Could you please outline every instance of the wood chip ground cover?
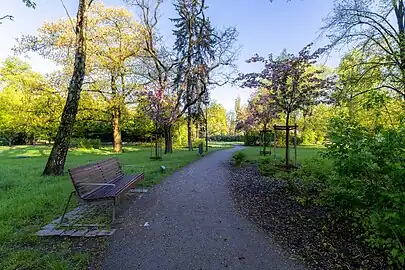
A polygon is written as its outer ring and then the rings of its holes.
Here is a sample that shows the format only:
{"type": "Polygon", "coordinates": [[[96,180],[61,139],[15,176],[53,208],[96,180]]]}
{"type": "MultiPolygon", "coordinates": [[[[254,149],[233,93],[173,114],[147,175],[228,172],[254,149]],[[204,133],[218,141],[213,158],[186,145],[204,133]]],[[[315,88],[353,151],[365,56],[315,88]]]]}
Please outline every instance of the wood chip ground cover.
{"type": "Polygon", "coordinates": [[[360,234],[353,221],[347,218],[341,219],[333,222],[332,213],[327,207],[315,206],[303,206],[293,197],[288,193],[285,181],[276,180],[261,176],[254,165],[241,168],[230,166],[230,179],[229,186],[234,200],[240,211],[272,236],[278,243],[289,251],[293,257],[297,257],[304,261],[310,269],[389,269],[385,256],[376,250],[369,248],[362,240],[355,236],[360,234]]]}

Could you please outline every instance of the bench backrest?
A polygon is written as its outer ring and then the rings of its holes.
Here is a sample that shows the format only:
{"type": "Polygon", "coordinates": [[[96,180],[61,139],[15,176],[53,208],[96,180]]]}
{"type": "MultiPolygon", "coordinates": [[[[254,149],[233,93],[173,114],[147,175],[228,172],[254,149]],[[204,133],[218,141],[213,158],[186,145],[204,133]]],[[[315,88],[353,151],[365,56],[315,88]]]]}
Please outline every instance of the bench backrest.
{"type": "Polygon", "coordinates": [[[101,188],[105,188],[105,186],[99,185],[86,185],[86,183],[101,184],[108,183],[117,178],[124,176],[120,165],[117,159],[113,158],[109,159],[100,161],[75,168],[69,169],[70,178],[75,189],[80,197],[82,197],[101,188]]]}

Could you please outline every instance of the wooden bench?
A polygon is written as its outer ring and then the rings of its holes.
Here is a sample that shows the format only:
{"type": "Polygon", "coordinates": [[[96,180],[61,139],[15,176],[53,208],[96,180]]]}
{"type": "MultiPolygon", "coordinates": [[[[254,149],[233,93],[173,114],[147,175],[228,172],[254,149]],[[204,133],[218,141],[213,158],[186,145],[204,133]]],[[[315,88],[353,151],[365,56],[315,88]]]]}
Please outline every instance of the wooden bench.
{"type": "Polygon", "coordinates": [[[89,202],[93,201],[112,200],[113,204],[112,222],[115,222],[115,211],[117,198],[122,194],[135,187],[138,182],[144,180],[144,173],[141,173],[133,175],[124,175],[120,164],[117,159],[113,158],[74,168],[68,170],[74,189],[70,195],[60,222],[62,223],[67,210],[68,206],[73,194],[76,193],[81,200],[89,202]]]}

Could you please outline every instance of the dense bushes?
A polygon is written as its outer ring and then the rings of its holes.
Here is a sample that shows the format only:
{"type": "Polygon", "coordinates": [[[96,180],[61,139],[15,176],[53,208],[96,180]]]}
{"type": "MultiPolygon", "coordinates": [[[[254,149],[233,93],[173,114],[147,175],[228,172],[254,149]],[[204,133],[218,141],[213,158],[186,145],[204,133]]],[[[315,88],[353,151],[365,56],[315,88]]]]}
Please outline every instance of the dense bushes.
{"type": "Polygon", "coordinates": [[[335,173],[329,178],[329,187],[327,191],[330,203],[336,208],[358,218],[366,232],[366,238],[370,245],[386,250],[390,254],[391,262],[403,266],[405,259],[405,126],[398,129],[376,129],[371,132],[361,126],[358,122],[340,117],[332,119],[329,134],[330,144],[328,148],[327,155],[333,162],[335,173]]]}
{"type": "Polygon", "coordinates": [[[385,129],[379,128],[372,130],[366,129],[357,122],[342,116],[338,118],[332,118],[330,122],[328,137],[330,141],[322,159],[321,157],[308,160],[298,169],[289,173],[281,170],[277,163],[271,158],[261,159],[258,165],[261,174],[286,180],[287,186],[294,194],[295,198],[302,204],[320,204],[329,206],[338,217],[351,217],[362,229],[363,234],[359,236],[371,246],[383,250],[387,253],[391,265],[397,269],[403,269],[405,258],[405,126],[395,129],[385,129]]]}
{"type": "Polygon", "coordinates": [[[99,149],[101,146],[101,140],[97,139],[78,138],[73,138],[75,139],[71,139],[70,146],[70,148],[76,148],[95,149],[99,149]]]}
{"type": "MultiPolygon", "coordinates": [[[[244,137],[244,145],[247,146],[257,146],[262,145],[262,135],[258,132],[251,131],[247,133],[246,133],[244,137]]],[[[274,142],[273,141],[274,133],[270,132],[266,134],[265,140],[269,146],[270,145],[274,142]]]]}
{"type": "Polygon", "coordinates": [[[221,142],[240,142],[244,141],[244,136],[240,135],[217,135],[215,136],[211,136],[209,137],[210,141],[221,142]]]}
{"type": "Polygon", "coordinates": [[[236,166],[241,166],[242,164],[246,159],[246,155],[242,152],[239,151],[234,154],[232,158],[233,158],[233,162],[234,161],[236,166]]]}
{"type": "Polygon", "coordinates": [[[274,159],[269,157],[270,158],[266,158],[259,160],[259,162],[258,167],[260,172],[262,175],[271,177],[277,175],[275,174],[279,171],[277,167],[277,163],[274,159]]]}
{"type": "MultiPolygon", "coordinates": [[[[261,146],[262,144],[262,138],[260,132],[257,132],[251,131],[247,133],[246,133],[243,140],[245,146],[261,146]]],[[[285,131],[277,131],[277,146],[281,147],[285,147],[286,143],[285,142],[285,131]]],[[[274,131],[269,131],[266,135],[265,139],[267,143],[268,146],[273,145],[274,139],[274,131]]],[[[298,145],[302,144],[306,144],[304,143],[302,134],[297,135],[297,143],[298,145]]],[[[294,132],[290,130],[290,145],[294,145],[294,132]]]]}

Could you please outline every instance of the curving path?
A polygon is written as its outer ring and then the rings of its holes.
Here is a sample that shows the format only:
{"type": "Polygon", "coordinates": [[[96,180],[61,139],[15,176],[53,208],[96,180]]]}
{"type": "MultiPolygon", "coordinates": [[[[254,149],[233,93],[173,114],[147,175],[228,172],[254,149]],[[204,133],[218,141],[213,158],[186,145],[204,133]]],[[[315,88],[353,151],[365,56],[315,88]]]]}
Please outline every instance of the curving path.
{"type": "Polygon", "coordinates": [[[304,267],[289,259],[276,244],[247,219],[239,215],[234,206],[227,187],[227,164],[236,148],[213,153],[202,159],[187,166],[165,179],[165,181],[137,200],[124,215],[125,221],[116,233],[107,253],[102,269],[208,269],[304,269],[304,267]],[[143,226],[147,221],[150,226],[143,226]]]}

